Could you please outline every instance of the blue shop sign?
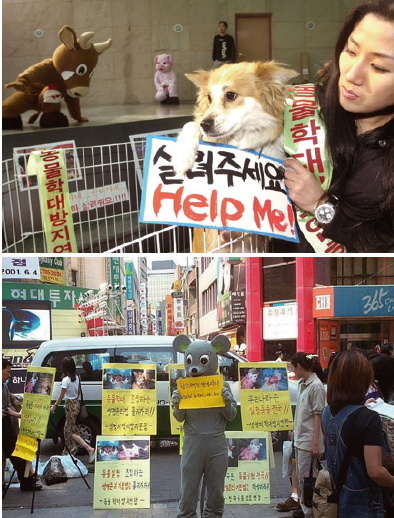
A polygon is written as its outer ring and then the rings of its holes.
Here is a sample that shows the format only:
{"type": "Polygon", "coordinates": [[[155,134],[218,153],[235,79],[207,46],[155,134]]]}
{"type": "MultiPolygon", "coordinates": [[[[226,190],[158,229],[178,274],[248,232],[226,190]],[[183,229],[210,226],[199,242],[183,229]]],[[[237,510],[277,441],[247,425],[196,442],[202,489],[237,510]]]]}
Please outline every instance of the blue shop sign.
{"type": "Polygon", "coordinates": [[[394,285],[376,285],[372,286],[334,286],[334,316],[355,316],[376,317],[381,316],[394,318],[394,285]]]}

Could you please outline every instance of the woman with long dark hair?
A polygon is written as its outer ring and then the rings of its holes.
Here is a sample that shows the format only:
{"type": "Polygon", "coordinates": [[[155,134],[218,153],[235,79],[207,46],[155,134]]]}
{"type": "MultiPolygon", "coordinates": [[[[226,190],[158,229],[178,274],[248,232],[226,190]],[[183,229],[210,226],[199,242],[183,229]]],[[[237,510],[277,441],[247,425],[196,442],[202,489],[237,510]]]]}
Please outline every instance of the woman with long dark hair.
{"type": "Polygon", "coordinates": [[[66,445],[72,454],[76,454],[80,446],[86,450],[89,456],[89,463],[94,462],[95,449],[85,442],[83,438],[79,436],[76,424],[79,415],[80,409],[79,395],[81,390],[79,377],[76,373],[76,366],[72,357],[65,357],[62,361],[62,386],[61,391],[55,403],[51,406],[50,410],[53,414],[61,401],[65,398],[65,415],[64,438],[66,445]]]}
{"type": "Polygon", "coordinates": [[[347,466],[345,479],[339,498],[339,517],[380,518],[385,517],[383,492],[380,486],[394,488],[394,477],[382,465],[383,443],[382,425],[379,414],[365,407],[365,395],[373,380],[373,369],[371,364],[363,353],[355,348],[336,354],[330,368],[327,389],[327,398],[328,406],[323,410],[322,417],[327,464],[335,483],[337,484],[342,464],[346,458],[347,466]]]}
{"type": "MultiPolygon", "coordinates": [[[[297,207],[318,217],[320,205],[326,219],[323,236],[345,246],[348,252],[392,252],[394,248],[394,0],[365,0],[350,12],[340,33],[336,46],[334,59],[322,68],[316,79],[315,94],[325,126],[327,154],[333,167],[332,182],[326,192],[314,176],[295,159],[287,159],[285,176],[290,198],[297,207]]],[[[312,246],[305,242],[297,251],[314,252],[312,246]]]]}

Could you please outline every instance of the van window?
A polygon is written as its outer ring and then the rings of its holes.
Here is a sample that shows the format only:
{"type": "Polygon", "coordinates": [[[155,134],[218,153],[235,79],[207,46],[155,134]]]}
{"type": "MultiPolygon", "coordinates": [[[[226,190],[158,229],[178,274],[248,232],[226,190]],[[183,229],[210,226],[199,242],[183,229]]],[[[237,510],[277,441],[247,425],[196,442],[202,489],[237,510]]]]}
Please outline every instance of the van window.
{"type": "Polygon", "coordinates": [[[61,381],[61,363],[64,357],[69,356],[73,358],[77,368],[77,372],[80,376],[82,381],[102,381],[102,364],[110,362],[110,355],[107,349],[101,349],[85,351],[83,350],[76,350],[71,354],[65,351],[50,353],[44,360],[42,366],[45,367],[56,367],[55,381],[61,381]]]}
{"type": "Polygon", "coordinates": [[[114,363],[139,363],[156,364],[157,368],[157,381],[168,381],[168,363],[176,363],[176,358],[175,351],[171,349],[165,350],[154,350],[146,348],[140,348],[136,349],[131,347],[129,348],[116,348],[114,363]]]}
{"type": "Polygon", "coordinates": [[[234,381],[232,382],[238,381],[238,363],[235,359],[226,356],[218,355],[219,368],[219,372],[223,375],[226,381],[234,381]]]}

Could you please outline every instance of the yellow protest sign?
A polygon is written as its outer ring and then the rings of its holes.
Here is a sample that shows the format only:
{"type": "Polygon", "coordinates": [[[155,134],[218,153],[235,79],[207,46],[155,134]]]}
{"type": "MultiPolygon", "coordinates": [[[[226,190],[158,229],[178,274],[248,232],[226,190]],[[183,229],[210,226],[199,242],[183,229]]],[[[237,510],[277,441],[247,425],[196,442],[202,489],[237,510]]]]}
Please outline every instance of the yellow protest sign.
{"type": "Polygon", "coordinates": [[[55,375],[55,368],[39,367],[34,367],[30,366],[27,370],[24,397],[21,416],[20,429],[20,434],[37,439],[45,439],[51,404],[51,398],[53,390],[55,375]]]}
{"type": "Polygon", "coordinates": [[[102,431],[107,435],[156,435],[157,425],[156,364],[117,364],[103,363],[102,417],[102,431]]]}
{"type": "Polygon", "coordinates": [[[225,481],[225,486],[224,495],[226,504],[270,504],[270,481],[268,432],[226,432],[226,436],[228,447],[228,455],[229,461],[225,481]]]}
{"type": "Polygon", "coordinates": [[[290,400],[289,386],[286,363],[272,362],[258,362],[253,363],[245,363],[239,364],[240,394],[241,414],[244,431],[262,431],[291,430],[293,427],[293,418],[290,400]]]}
{"type": "Polygon", "coordinates": [[[222,407],[225,405],[222,395],[223,383],[223,377],[220,375],[214,375],[210,376],[200,376],[191,378],[177,379],[177,386],[181,396],[179,408],[182,409],[205,408],[222,407]]]}
{"type": "Polygon", "coordinates": [[[33,151],[30,155],[27,166],[28,175],[37,174],[40,196],[41,208],[46,244],[47,252],[52,253],[78,253],[74,230],[68,185],[67,170],[65,164],[64,153],[63,149],[57,149],[33,151]]]}
{"type": "Polygon", "coordinates": [[[36,455],[38,446],[38,443],[36,439],[23,435],[19,434],[17,440],[14,451],[12,455],[19,457],[28,461],[32,462],[36,455]]]}
{"type": "Polygon", "coordinates": [[[150,436],[144,436],[98,436],[96,446],[96,458],[94,478],[94,488],[93,509],[107,509],[150,508],[150,436]]]}
{"type": "Polygon", "coordinates": [[[177,388],[177,379],[185,378],[186,373],[185,372],[184,364],[168,364],[169,378],[169,396],[170,412],[170,416],[171,434],[176,435],[180,434],[183,429],[183,425],[178,421],[174,418],[171,405],[172,395],[173,391],[177,388]]]}

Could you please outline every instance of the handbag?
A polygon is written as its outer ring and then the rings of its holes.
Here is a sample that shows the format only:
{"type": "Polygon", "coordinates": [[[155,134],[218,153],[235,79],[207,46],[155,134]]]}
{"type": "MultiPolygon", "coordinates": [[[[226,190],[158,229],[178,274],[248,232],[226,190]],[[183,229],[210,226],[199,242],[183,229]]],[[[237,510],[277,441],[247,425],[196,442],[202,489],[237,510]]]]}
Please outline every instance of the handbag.
{"type": "MultiPolygon", "coordinates": [[[[309,476],[304,478],[304,484],[303,482],[304,488],[303,494],[304,496],[304,505],[309,508],[312,508],[313,504],[313,490],[315,485],[316,479],[317,478],[313,476],[313,463],[314,457],[312,457],[311,462],[309,474],[309,476]]],[[[319,470],[320,468],[320,463],[317,458],[318,468],[319,470]]]]}
{"type": "Polygon", "coordinates": [[[80,405],[80,410],[78,418],[78,420],[86,420],[88,417],[88,412],[85,403],[84,404],[83,394],[80,377],[79,379],[80,393],[81,398],[80,405]]]}
{"type": "Polygon", "coordinates": [[[22,408],[22,403],[20,399],[14,394],[10,392],[10,396],[11,404],[15,410],[17,412],[21,412],[22,408]]]}

